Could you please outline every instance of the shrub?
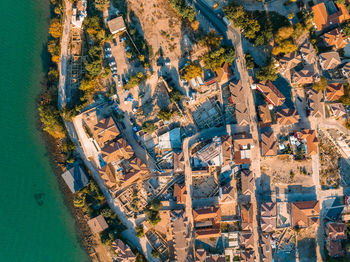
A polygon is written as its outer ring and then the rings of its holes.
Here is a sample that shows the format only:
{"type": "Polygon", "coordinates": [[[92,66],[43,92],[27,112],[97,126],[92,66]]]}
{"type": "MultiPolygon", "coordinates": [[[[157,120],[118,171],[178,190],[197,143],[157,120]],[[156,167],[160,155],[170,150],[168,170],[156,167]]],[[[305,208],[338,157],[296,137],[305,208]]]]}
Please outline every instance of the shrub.
{"type": "Polygon", "coordinates": [[[54,107],[50,105],[40,105],[39,108],[38,107],[40,119],[43,125],[43,130],[55,138],[62,139],[66,137],[65,127],[64,126],[58,110],[54,107]]]}
{"type": "Polygon", "coordinates": [[[170,112],[172,111],[165,109],[161,109],[158,115],[158,116],[161,120],[168,121],[170,120],[173,114],[173,112],[170,112]]]}
{"type": "Polygon", "coordinates": [[[182,69],[183,75],[185,79],[189,81],[191,79],[201,75],[202,73],[202,69],[199,64],[192,62],[191,62],[182,69]]]}
{"type": "Polygon", "coordinates": [[[261,81],[268,81],[266,80],[274,81],[276,80],[278,76],[276,67],[275,66],[272,60],[268,64],[260,68],[258,72],[256,74],[256,78],[261,81]]]}
{"type": "Polygon", "coordinates": [[[136,227],[136,236],[140,238],[144,236],[144,230],[143,225],[140,225],[136,227]]]}
{"type": "Polygon", "coordinates": [[[320,79],[320,81],[315,83],[314,83],[313,87],[316,91],[321,92],[319,91],[324,91],[326,89],[327,83],[327,79],[325,77],[321,76],[320,79]]]}
{"type": "Polygon", "coordinates": [[[150,134],[154,132],[156,129],[155,125],[153,124],[155,123],[149,122],[145,122],[144,124],[143,122],[142,129],[143,131],[150,134]]]}

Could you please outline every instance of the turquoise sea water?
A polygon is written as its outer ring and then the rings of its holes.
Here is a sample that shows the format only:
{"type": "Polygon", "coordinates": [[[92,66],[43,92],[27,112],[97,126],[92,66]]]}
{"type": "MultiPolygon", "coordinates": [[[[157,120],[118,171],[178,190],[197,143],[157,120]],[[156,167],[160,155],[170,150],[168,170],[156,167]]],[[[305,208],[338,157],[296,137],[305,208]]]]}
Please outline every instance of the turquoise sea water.
{"type": "Polygon", "coordinates": [[[62,195],[54,174],[49,164],[49,160],[44,144],[37,129],[35,121],[36,114],[35,109],[36,97],[40,90],[40,82],[43,75],[45,55],[44,51],[49,20],[49,0],[0,0],[0,22],[1,26],[0,49],[0,181],[0,262],[14,261],[38,262],[63,261],[87,261],[87,256],[79,244],[75,230],[73,218],[64,204],[62,195]]]}

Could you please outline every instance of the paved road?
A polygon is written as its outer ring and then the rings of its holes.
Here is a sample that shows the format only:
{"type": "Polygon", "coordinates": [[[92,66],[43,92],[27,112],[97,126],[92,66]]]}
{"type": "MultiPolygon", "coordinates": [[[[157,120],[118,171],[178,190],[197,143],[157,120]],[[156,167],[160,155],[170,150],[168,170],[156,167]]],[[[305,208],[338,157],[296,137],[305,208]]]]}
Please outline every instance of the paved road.
{"type": "MultiPolygon", "coordinates": [[[[194,5],[196,9],[200,11],[203,16],[208,19],[215,29],[223,36],[226,43],[233,45],[236,51],[236,64],[239,75],[244,91],[244,98],[248,107],[249,115],[249,122],[250,132],[254,141],[255,147],[251,151],[251,169],[256,179],[260,178],[261,174],[260,167],[260,157],[259,136],[258,132],[255,105],[252,92],[250,87],[252,82],[247,69],[242,44],[242,36],[239,28],[234,28],[232,25],[228,26],[220,19],[216,15],[211,8],[206,5],[202,0],[194,0],[194,5]]],[[[261,260],[258,247],[258,241],[259,237],[258,230],[258,222],[255,215],[253,221],[253,232],[256,243],[254,249],[257,261],[261,260]]],[[[258,212],[258,204],[255,194],[251,199],[253,210],[256,215],[258,212]]],[[[257,191],[259,191],[258,187],[257,191]]]]}

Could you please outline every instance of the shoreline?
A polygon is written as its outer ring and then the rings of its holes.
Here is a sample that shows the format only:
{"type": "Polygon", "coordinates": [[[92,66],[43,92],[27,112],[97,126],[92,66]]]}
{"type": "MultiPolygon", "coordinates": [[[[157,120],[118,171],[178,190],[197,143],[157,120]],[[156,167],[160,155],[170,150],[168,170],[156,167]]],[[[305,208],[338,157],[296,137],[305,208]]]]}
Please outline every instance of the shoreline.
{"type": "MultiPolygon", "coordinates": [[[[76,236],[81,247],[87,255],[88,259],[87,261],[93,261],[91,255],[94,251],[95,243],[92,242],[94,237],[90,231],[83,213],[80,209],[74,207],[73,201],[74,197],[65,183],[61,175],[65,170],[64,165],[60,163],[59,159],[63,157],[59,149],[59,140],[53,138],[43,130],[38,115],[37,116],[37,128],[44,142],[44,145],[49,157],[49,163],[52,169],[54,175],[58,184],[59,190],[63,197],[64,204],[73,218],[74,220],[74,227],[76,236]]],[[[40,93],[39,99],[41,95],[40,93]]]]}
{"type": "MultiPolygon", "coordinates": [[[[78,242],[81,248],[85,253],[88,261],[93,261],[91,254],[94,254],[94,248],[97,244],[93,242],[94,236],[91,232],[86,219],[82,210],[74,206],[73,202],[74,196],[65,183],[61,175],[66,169],[64,163],[64,157],[62,151],[60,150],[61,140],[53,137],[43,130],[43,125],[40,120],[38,108],[39,103],[42,98],[46,90],[50,88],[47,79],[47,75],[52,65],[51,56],[47,49],[47,44],[51,40],[47,37],[43,51],[46,55],[42,57],[43,75],[40,77],[42,85],[35,101],[36,114],[35,117],[35,125],[49,158],[49,165],[50,165],[56,180],[58,184],[59,190],[63,197],[64,204],[70,214],[74,220],[74,234],[76,234],[78,242]]],[[[50,11],[49,20],[55,18],[52,12],[50,3],[50,11]]],[[[58,81],[55,87],[58,93],[58,81]]],[[[54,64],[58,67],[60,64],[54,64]]],[[[48,36],[49,34],[50,33],[46,32],[48,36]]]]}

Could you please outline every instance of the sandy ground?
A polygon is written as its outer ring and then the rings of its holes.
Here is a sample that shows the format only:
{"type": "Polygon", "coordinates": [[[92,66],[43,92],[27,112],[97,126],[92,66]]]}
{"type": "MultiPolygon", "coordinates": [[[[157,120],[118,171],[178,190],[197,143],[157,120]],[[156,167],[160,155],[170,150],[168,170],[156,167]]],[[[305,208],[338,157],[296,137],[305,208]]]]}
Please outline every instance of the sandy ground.
{"type": "Polygon", "coordinates": [[[305,160],[300,162],[287,159],[283,159],[284,156],[278,156],[274,157],[267,157],[261,159],[261,169],[262,173],[270,177],[271,181],[271,186],[284,184],[301,184],[306,187],[313,185],[312,175],[312,165],[311,160],[305,160]],[[310,175],[305,175],[300,173],[300,167],[303,168],[305,167],[307,173],[310,173],[310,175]],[[292,179],[290,174],[292,170],[295,175],[292,179]]]}
{"type": "Polygon", "coordinates": [[[95,235],[94,239],[96,243],[95,247],[94,245],[95,254],[91,256],[93,262],[112,262],[113,260],[110,254],[107,250],[105,246],[102,244],[98,235],[95,235]]]}
{"type": "Polygon", "coordinates": [[[176,59],[181,55],[181,44],[180,40],[181,32],[181,24],[180,20],[176,15],[176,14],[169,5],[168,1],[162,0],[158,1],[136,0],[129,0],[128,5],[129,9],[134,11],[135,15],[135,21],[139,20],[145,38],[152,47],[155,54],[159,49],[161,47],[163,51],[164,57],[169,57],[171,60],[176,59]]]}

